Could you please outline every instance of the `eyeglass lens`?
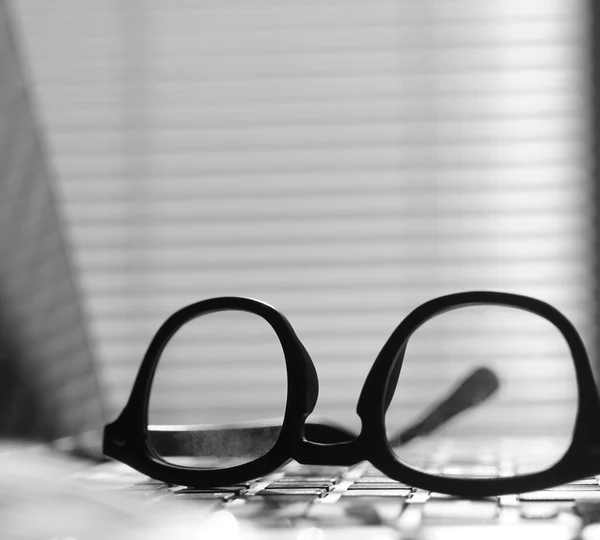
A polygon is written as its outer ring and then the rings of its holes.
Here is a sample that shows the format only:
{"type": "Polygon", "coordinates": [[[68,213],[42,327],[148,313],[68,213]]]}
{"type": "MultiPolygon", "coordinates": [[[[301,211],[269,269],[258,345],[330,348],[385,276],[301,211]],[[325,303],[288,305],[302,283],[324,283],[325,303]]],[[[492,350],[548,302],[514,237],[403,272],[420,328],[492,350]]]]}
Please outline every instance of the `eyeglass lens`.
{"type": "Polygon", "coordinates": [[[577,411],[577,386],[573,361],[565,339],[554,325],[542,317],[518,309],[496,306],[475,306],[462,308],[436,316],[416,330],[408,342],[403,365],[395,393],[386,416],[387,433],[412,432],[421,434],[394,449],[396,456],[412,467],[438,475],[461,477],[508,477],[545,470],[561,458],[570,445],[577,411]],[[467,391],[446,399],[463,379],[474,373],[467,391]],[[433,415],[428,415],[437,401],[439,407],[433,415]]]}
{"type": "Polygon", "coordinates": [[[256,423],[268,419],[271,426],[280,426],[285,409],[287,390],[286,366],[281,345],[275,332],[265,320],[254,314],[238,311],[223,311],[202,316],[186,323],[169,341],[158,363],[150,396],[148,417],[150,438],[156,452],[167,462],[185,466],[207,468],[223,468],[250,462],[267,453],[277,439],[280,428],[258,429],[256,423]],[[158,431],[183,429],[191,429],[194,436],[182,438],[159,436],[158,431]]]}

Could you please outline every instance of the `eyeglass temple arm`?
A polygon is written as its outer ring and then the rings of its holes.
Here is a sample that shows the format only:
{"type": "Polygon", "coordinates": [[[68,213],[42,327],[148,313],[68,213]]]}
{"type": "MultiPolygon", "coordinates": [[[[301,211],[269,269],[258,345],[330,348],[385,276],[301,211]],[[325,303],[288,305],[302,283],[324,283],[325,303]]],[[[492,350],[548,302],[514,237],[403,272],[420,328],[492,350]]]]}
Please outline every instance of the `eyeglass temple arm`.
{"type": "MultiPolygon", "coordinates": [[[[273,445],[277,438],[281,429],[281,420],[262,422],[251,422],[227,425],[201,426],[147,426],[151,445],[159,455],[172,456],[210,456],[233,457],[241,455],[254,456],[264,455],[273,445]]],[[[329,444],[356,439],[356,434],[341,426],[328,422],[310,421],[305,424],[305,435],[309,440],[329,444]]]]}
{"type": "Polygon", "coordinates": [[[493,371],[484,367],[479,367],[459,383],[447,397],[439,401],[419,420],[408,427],[392,435],[389,439],[390,446],[395,447],[406,444],[417,437],[428,435],[442,426],[455,416],[466,410],[482,403],[491,397],[499,389],[500,381],[493,371]]]}
{"type": "MultiPolygon", "coordinates": [[[[262,455],[269,450],[278,436],[281,426],[281,421],[272,421],[221,426],[148,426],[152,447],[159,455],[230,456],[244,455],[257,456],[262,455]]],[[[391,434],[389,441],[392,447],[405,444],[417,437],[427,435],[438,429],[456,415],[487,400],[499,388],[499,381],[494,372],[487,368],[480,367],[474,371],[458,385],[454,389],[447,397],[437,402],[420,420],[408,427],[391,434]]],[[[308,421],[305,426],[305,437],[311,441],[329,444],[348,441],[355,438],[356,434],[341,426],[328,422],[308,421]]],[[[386,398],[386,409],[393,396],[393,391],[388,391],[386,398]]],[[[397,374],[392,373],[392,382],[397,383],[397,374]]]]}

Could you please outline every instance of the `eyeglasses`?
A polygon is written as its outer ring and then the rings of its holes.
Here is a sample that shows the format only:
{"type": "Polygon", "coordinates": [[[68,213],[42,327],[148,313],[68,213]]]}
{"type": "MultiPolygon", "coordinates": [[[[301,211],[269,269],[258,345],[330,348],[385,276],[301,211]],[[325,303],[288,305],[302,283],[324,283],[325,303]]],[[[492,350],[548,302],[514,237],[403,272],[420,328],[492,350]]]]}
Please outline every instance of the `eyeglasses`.
{"type": "Polygon", "coordinates": [[[209,299],[184,307],[166,320],[150,343],[127,403],[117,420],[106,426],[104,434],[104,453],[131,466],[144,474],[167,483],[205,488],[235,484],[270,474],[294,459],[301,464],[350,466],[367,461],[391,478],[421,489],[460,496],[475,497],[534,491],[600,473],[600,402],[585,347],[577,331],[564,315],[551,305],[531,297],[498,292],[479,291],[453,294],[428,301],[411,312],[394,330],[372,365],[356,407],[363,426],[358,436],[339,426],[306,421],[317,403],[318,381],[313,362],[286,317],[269,305],[249,298],[227,297],[209,299]],[[501,471],[489,474],[484,471],[472,476],[416,464],[396,450],[443,427],[454,417],[483,403],[498,390],[500,384],[492,369],[478,368],[422,419],[394,433],[386,429],[386,415],[396,391],[409,343],[417,331],[440,316],[474,306],[489,306],[509,308],[541,318],[564,342],[577,389],[577,406],[568,440],[560,454],[541,469],[501,471]],[[276,334],[283,352],[287,378],[287,396],[281,424],[254,424],[245,427],[195,426],[148,426],[149,400],[157,366],[165,348],[176,333],[190,320],[224,311],[242,312],[262,318],[276,334]],[[200,459],[209,449],[225,455],[245,454],[244,462],[221,466],[205,466],[200,459]],[[171,459],[166,456],[188,456],[188,461],[171,459]]]}

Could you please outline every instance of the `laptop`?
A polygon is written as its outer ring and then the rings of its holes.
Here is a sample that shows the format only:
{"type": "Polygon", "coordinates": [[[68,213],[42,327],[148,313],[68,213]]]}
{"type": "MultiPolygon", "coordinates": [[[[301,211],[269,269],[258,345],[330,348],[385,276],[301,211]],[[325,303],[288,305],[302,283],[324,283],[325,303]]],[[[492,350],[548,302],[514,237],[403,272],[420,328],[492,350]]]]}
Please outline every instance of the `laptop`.
{"type": "MultiPolygon", "coordinates": [[[[0,253],[3,262],[0,272],[0,324],[3,350],[2,377],[4,383],[2,432],[5,441],[0,446],[0,526],[4,538],[216,538],[220,539],[289,538],[300,540],[430,538],[505,538],[511,536],[553,539],[600,538],[600,485],[595,476],[539,492],[469,500],[425,491],[388,478],[366,462],[350,467],[300,465],[294,462],[269,475],[236,485],[201,490],[159,482],[122,464],[102,459],[100,444],[102,426],[106,421],[98,379],[78,292],[77,277],[72,266],[42,142],[42,132],[32,111],[30,94],[4,2],[0,3],[0,142],[2,165],[0,169],[0,253]]],[[[423,458],[459,474],[463,470],[497,465],[487,456],[467,462],[455,458],[444,440],[436,440],[423,458]]]]}

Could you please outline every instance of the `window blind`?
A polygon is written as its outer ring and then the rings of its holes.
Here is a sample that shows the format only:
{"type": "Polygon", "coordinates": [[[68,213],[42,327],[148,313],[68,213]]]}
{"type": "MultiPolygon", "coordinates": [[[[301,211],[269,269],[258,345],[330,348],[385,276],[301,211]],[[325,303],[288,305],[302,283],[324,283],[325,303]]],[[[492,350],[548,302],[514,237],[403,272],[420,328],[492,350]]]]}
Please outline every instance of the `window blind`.
{"type": "MultiPolygon", "coordinates": [[[[61,0],[46,6],[32,0],[12,0],[56,171],[56,181],[83,290],[108,409],[113,416],[123,407],[146,346],[161,322],[174,310],[196,300],[219,295],[242,295],[263,299],[286,313],[315,361],[321,384],[318,412],[347,424],[356,424],[354,408],[364,377],[389,333],[410,310],[434,296],[462,290],[493,289],[533,295],[556,305],[568,315],[592,347],[594,299],[590,110],[588,6],[585,0],[477,0],[299,2],[294,0],[132,2],[61,0]]],[[[190,407],[200,369],[206,398],[195,406],[212,407],[225,376],[232,396],[252,392],[256,417],[266,413],[275,378],[256,356],[237,369],[195,358],[193,337],[158,398],[158,416],[190,407]]],[[[524,386],[563,388],[560,370],[539,373],[513,365],[524,386]]],[[[426,388],[437,359],[424,359],[413,380],[415,389],[426,388]]],[[[222,396],[225,420],[235,418],[237,402],[222,396]]]]}

